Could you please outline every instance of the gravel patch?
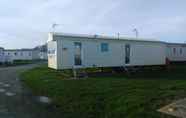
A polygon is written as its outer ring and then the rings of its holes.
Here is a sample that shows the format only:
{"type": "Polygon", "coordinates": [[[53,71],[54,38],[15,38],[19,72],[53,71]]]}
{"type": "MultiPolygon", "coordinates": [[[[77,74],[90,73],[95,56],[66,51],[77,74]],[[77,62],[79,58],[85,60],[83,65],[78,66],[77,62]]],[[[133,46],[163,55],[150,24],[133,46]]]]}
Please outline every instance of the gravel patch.
{"type": "Polygon", "coordinates": [[[2,82],[0,82],[0,85],[4,85],[4,83],[2,82]]]}
{"type": "Polygon", "coordinates": [[[9,97],[14,96],[17,94],[10,92],[6,92],[5,95],[7,96],[11,96],[9,97]]]}
{"type": "Polygon", "coordinates": [[[41,103],[50,104],[52,102],[50,98],[45,96],[39,96],[39,100],[41,103]]]}
{"type": "Polygon", "coordinates": [[[0,91],[2,93],[6,91],[6,90],[1,88],[0,91]]]}
{"type": "Polygon", "coordinates": [[[10,84],[4,84],[4,87],[10,87],[10,84]]]}

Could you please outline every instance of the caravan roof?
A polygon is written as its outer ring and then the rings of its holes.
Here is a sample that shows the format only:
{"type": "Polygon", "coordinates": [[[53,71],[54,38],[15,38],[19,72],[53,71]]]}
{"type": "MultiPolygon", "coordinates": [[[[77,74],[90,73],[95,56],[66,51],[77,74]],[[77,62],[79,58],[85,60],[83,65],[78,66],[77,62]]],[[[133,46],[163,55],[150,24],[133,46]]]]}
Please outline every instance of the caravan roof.
{"type": "Polygon", "coordinates": [[[50,33],[50,35],[57,36],[65,37],[80,38],[96,39],[101,39],[116,40],[126,40],[137,41],[154,42],[165,43],[165,42],[158,40],[154,39],[150,39],[136,38],[122,37],[123,36],[119,37],[113,36],[97,35],[93,35],[81,34],[76,34],[66,33],[52,32],[54,33],[50,33]]]}

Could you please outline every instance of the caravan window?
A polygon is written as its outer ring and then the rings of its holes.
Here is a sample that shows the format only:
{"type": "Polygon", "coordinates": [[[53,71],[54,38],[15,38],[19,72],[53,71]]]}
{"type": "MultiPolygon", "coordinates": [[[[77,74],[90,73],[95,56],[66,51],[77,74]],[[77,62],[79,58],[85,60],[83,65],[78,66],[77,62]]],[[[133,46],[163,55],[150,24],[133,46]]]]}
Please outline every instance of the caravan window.
{"type": "Polygon", "coordinates": [[[181,47],[180,49],[180,53],[182,56],[182,52],[183,52],[181,47]]]}
{"type": "Polygon", "coordinates": [[[108,43],[101,43],[101,52],[108,52],[109,48],[109,47],[108,43]]]}
{"type": "Polygon", "coordinates": [[[82,53],[81,55],[82,51],[82,46],[81,42],[75,42],[74,45],[75,49],[74,60],[76,66],[78,66],[82,65],[82,53]]]}
{"type": "Polygon", "coordinates": [[[49,51],[48,49],[48,54],[55,54],[55,50],[51,49],[49,51]]]}
{"type": "Polygon", "coordinates": [[[176,48],[173,48],[173,53],[176,54],[176,48]]]}
{"type": "Polygon", "coordinates": [[[131,48],[130,44],[126,44],[125,47],[125,64],[129,64],[130,62],[130,58],[131,48]]]}

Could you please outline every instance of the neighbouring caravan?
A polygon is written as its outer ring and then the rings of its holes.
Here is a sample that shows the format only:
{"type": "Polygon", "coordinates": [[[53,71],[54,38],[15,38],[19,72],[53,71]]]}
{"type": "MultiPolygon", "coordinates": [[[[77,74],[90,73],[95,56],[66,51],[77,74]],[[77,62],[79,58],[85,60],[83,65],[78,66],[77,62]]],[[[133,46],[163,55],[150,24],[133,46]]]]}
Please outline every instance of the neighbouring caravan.
{"type": "Polygon", "coordinates": [[[113,37],[93,35],[79,35],[73,34],[53,33],[49,33],[48,46],[48,65],[50,68],[59,69],[85,68],[98,67],[116,67],[139,66],[144,66],[161,65],[165,65],[166,61],[166,43],[157,40],[143,39],[130,38],[118,37],[113,37]]]}
{"type": "Polygon", "coordinates": [[[186,60],[186,44],[178,43],[167,43],[167,59],[171,62],[185,62],[186,60]]]}
{"type": "Polygon", "coordinates": [[[39,51],[31,49],[10,49],[8,50],[4,50],[4,55],[7,56],[11,56],[9,57],[13,60],[34,60],[39,59],[39,51]]]}
{"type": "Polygon", "coordinates": [[[24,61],[29,60],[47,60],[47,49],[40,50],[39,48],[29,49],[5,49],[0,47],[0,63],[6,63],[4,62],[13,63],[15,61],[20,61],[20,60],[24,61]]]}
{"type": "Polygon", "coordinates": [[[46,52],[41,52],[40,50],[39,54],[39,58],[42,60],[48,60],[48,53],[46,52]]]}
{"type": "Polygon", "coordinates": [[[11,60],[10,56],[5,55],[5,53],[3,52],[5,52],[4,48],[0,47],[0,61],[1,65],[3,63],[12,63],[12,58],[11,60]]]}
{"type": "Polygon", "coordinates": [[[0,47],[0,63],[3,63],[4,61],[4,48],[0,47]]]}

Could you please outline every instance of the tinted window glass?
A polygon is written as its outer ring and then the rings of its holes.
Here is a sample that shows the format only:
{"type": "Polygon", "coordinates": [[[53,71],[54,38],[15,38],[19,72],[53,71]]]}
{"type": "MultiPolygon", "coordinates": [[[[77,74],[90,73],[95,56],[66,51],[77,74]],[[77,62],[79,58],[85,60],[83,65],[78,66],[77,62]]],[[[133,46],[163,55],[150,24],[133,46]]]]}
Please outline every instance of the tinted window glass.
{"type": "Polygon", "coordinates": [[[109,48],[109,47],[108,43],[101,43],[101,52],[108,52],[109,48]]]}

